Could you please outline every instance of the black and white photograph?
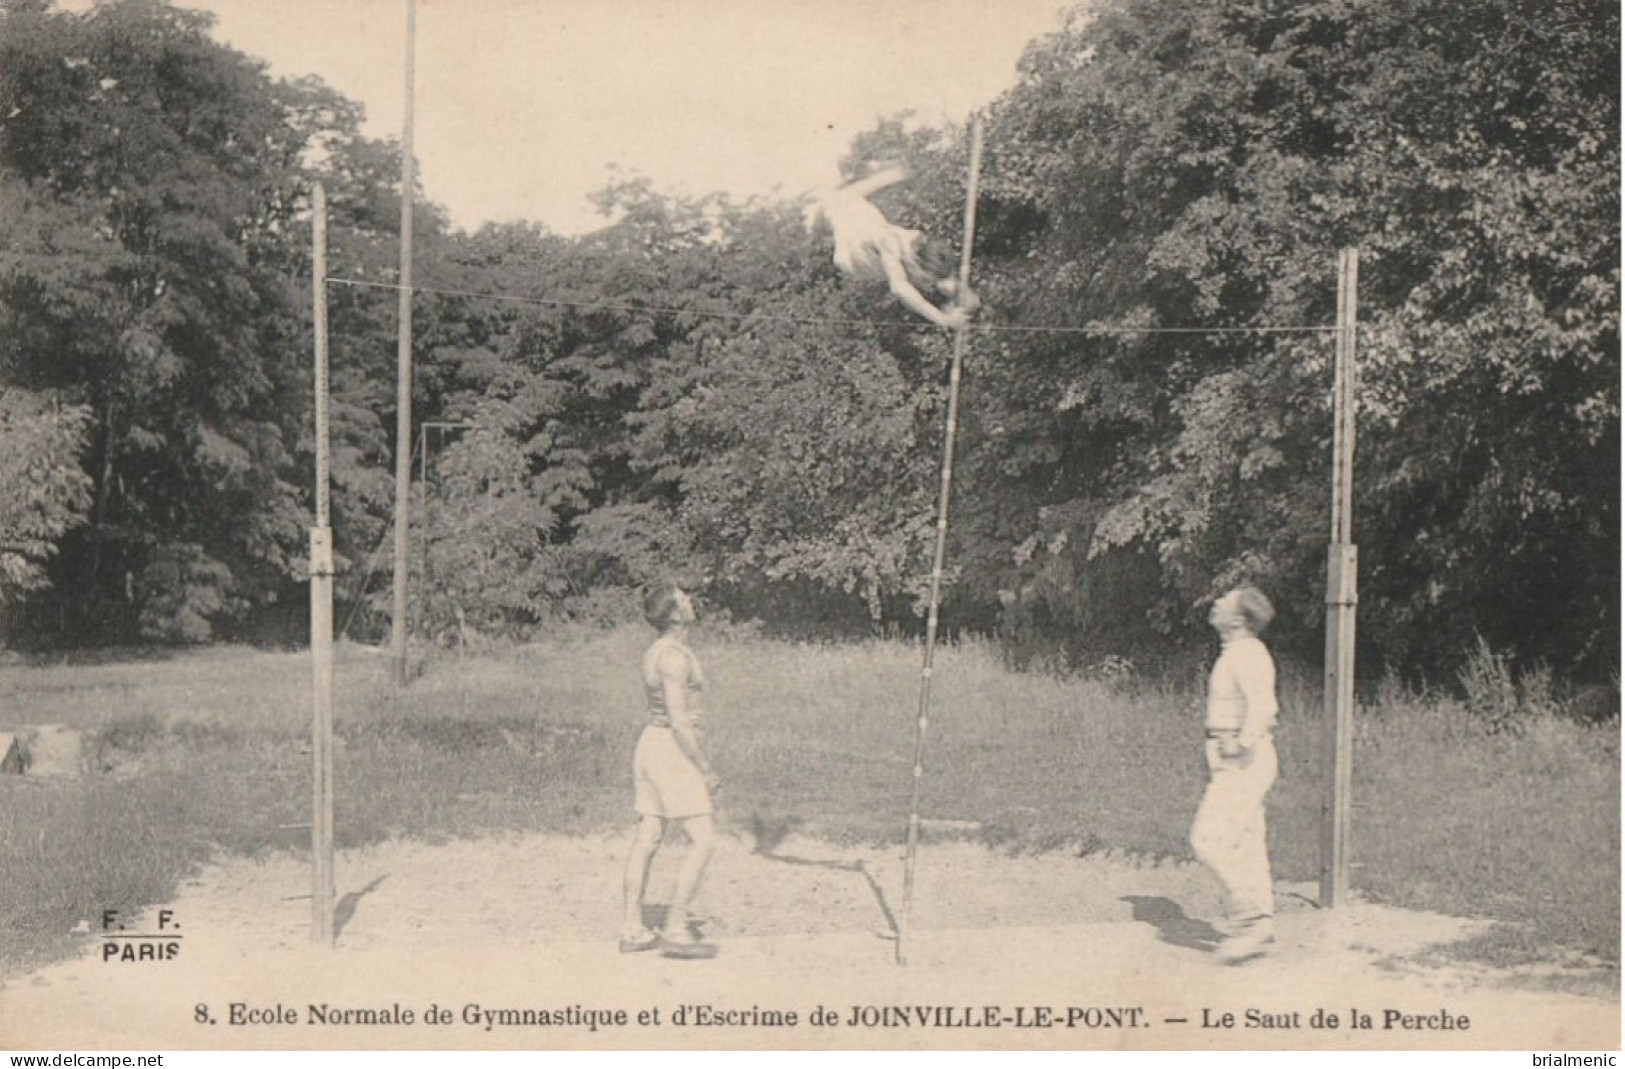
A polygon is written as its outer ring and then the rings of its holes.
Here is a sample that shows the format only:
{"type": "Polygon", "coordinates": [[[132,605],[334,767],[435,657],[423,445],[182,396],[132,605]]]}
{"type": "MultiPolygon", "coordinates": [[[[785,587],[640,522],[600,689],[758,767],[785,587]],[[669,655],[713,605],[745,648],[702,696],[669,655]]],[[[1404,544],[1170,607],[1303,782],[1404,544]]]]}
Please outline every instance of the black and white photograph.
{"type": "Polygon", "coordinates": [[[1615,1065],[1621,1045],[1620,6],[1611,0],[0,0],[0,1047],[15,1065],[239,1064],[253,1052],[936,1051],[1515,1053],[1508,1065],[1615,1065]]]}

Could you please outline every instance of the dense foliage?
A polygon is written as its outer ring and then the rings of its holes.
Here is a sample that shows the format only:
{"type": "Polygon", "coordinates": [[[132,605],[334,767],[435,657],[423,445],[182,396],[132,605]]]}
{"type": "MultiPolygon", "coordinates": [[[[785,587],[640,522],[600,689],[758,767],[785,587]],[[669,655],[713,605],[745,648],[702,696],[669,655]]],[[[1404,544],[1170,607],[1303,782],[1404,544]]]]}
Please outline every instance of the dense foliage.
{"type": "Polygon", "coordinates": [[[81,407],[64,407],[49,397],[10,386],[0,396],[0,485],[6,489],[0,496],[0,605],[49,585],[45,567],[56,552],[57,541],[82,521],[89,504],[90,481],[75,460],[89,412],[81,407]]]}
{"type": "Polygon", "coordinates": [[[1161,576],[1154,609],[1172,622],[1215,585],[1248,574],[1275,591],[1297,626],[1318,618],[1330,491],[1329,336],[1290,330],[1333,322],[1336,249],[1360,250],[1360,411],[1355,520],[1363,561],[1361,621],[1370,651],[1395,664],[1426,664],[1461,650],[1477,631],[1568,666],[1611,654],[1618,637],[1618,5],[1577,0],[1543,4],[1497,0],[1169,5],[1130,0],[1033,46],[1022,84],[994,108],[990,196],[1000,209],[982,240],[992,309],[1020,324],[1091,323],[1120,332],[1011,341],[981,409],[1022,435],[1014,473],[1039,492],[1020,494],[1005,512],[1026,511],[1036,546],[1062,546],[1063,563],[1036,551],[1022,571],[1029,597],[1068,602],[1051,574],[1096,571],[1124,551],[1153,555],[1161,576]],[[1232,333],[1134,333],[1122,329],[1200,326],[1232,333]]]}
{"type": "MultiPolygon", "coordinates": [[[[1330,486],[1330,363],[1337,249],[1359,249],[1361,398],[1355,513],[1367,664],[1443,671],[1476,637],[1580,675],[1606,670],[1618,650],[1618,7],[1593,0],[1314,0],[1273,2],[1110,0],[1029,47],[1018,85],[990,106],[974,265],[985,303],[967,365],[946,620],[1096,659],[1201,635],[1199,602],[1218,585],[1248,576],[1278,596],[1281,643],[1317,648],[1330,486]]],[[[333,355],[334,521],[345,610],[379,606],[392,519],[397,168],[393,146],[362,137],[358,107],[315,82],[285,82],[209,38],[207,18],[151,0],[120,0],[68,15],[39,0],[0,0],[0,377],[9,398],[0,433],[36,442],[26,477],[1,464],[0,542],[29,490],[41,504],[26,557],[0,555],[0,580],[37,641],[182,640],[261,632],[283,606],[297,623],[311,479],[308,190],[320,180],[330,193],[333,355]]],[[[669,197],[634,179],[604,190],[605,229],[571,240],[520,224],[453,233],[431,204],[419,217],[416,303],[414,617],[424,633],[522,632],[555,616],[608,613],[631,586],[677,567],[706,585],[712,604],[802,632],[916,624],[933,535],[948,339],[891,304],[883,289],[841,280],[794,205],[669,197]]],[[[848,168],[906,158],[918,178],[883,195],[892,218],[957,235],[966,157],[963,133],[887,122],[855,141],[848,168]]]]}

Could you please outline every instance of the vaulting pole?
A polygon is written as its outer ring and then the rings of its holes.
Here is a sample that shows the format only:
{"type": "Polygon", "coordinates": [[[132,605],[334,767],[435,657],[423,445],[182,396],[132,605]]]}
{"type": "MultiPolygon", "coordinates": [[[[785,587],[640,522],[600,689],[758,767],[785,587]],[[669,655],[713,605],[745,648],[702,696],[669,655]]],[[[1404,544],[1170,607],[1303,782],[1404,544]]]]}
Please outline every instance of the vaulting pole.
{"type": "Polygon", "coordinates": [[[1336,355],[1333,394],[1334,421],[1331,532],[1327,570],[1324,703],[1326,729],[1324,758],[1328,776],[1323,825],[1320,890],[1320,903],[1324,908],[1345,904],[1349,894],[1349,834],[1351,809],[1356,611],[1357,605],[1357,548],[1352,540],[1352,503],[1357,387],[1356,336],[1358,276],[1358,251],[1344,248],[1338,256],[1336,355]]]}
{"type": "Polygon", "coordinates": [[[407,596],[410,519],[410,486],[412,462],[412,291],[414,172],[413,128],[414,124],[415,0],[406,0],[407,29],[406,34],[404,116],[401,155],[401,236],[399,273],[396,473],[391,645],[395,684],[403,687],[407,679],[407,596]]]}
{"type": "MultiPolygon", "coordinates": [[[[911,930],[917,848],[919,839],[924,750],[929,720],[931,679],[938,626],[940,591],[944,568],[961,377],[969,326],[960,326],[955,332],[940,482],[938,518],[930,590],[912,773],[913,779],[907,835],[903,902],[896,943],[896,963],[907,965],[907,943],[911,930]]],[[[964,217],[959,281],[960,293],[968,293],[983,137],[981,119],[974,119],[971,128],[970,158],[964,217]]]]}
{"type": "Polygon", "coordinates": [[[331,946],[334,936],[333,790],[333,569],[329,485],[330,478],[328,393],[329,388],[328,329],[326,293],[327,263],[327,208],[325,190],[319,183],[313,190],[314,407],[315,473],[315,524],[310,532],[312,697],[313,825],[312,942],[331,946]]]}

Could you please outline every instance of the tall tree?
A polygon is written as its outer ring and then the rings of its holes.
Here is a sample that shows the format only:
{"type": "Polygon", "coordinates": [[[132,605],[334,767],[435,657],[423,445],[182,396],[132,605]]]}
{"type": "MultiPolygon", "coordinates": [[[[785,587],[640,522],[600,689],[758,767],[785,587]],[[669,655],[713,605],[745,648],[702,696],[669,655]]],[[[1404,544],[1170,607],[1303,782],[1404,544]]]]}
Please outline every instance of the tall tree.
{"type": "Polygon", "coordinates": [[[1363,631],[1374,662],[1438,664],[1478,629],[1497,642],[1580,669],[1617,644],[1618,9],[1609,3],[1478,0],[1448,6],[1345,0],[1259,5],[1210,0],[1180,7],[1125,0],[1095,7],[1028,51],[1023,80],[996,108],[989,183],[989,260],[989,305],[1020,327],[1098,327],[1007,339],[988,411],[1018,449],[1001,456],[998,471],[1033,489],[1019,496],[1030,530],[1006,568],[1008,587],[1027,585],[1055,562],[1041,547],[1062,546],[1069,571],[1089,571],[1126,552],[1156,560],[1166,592],[1148,609],[1175,629],[1212,587],[1245,575],[1265,581],[1288,607],[1287,628],[1314,646],[1329,470],[1329,338],[1299,329],[1332,322],[1335,249],[1360,247],[1362,394],[1356,516],[1364,563],[1363,631]]]}
{"type": "MultiPolygon", "coordinates": [[[[210,17],[153,0],[115,0],[75,14],[12,0],[0,10],[0,179],[9,208],[0,217],[0,380],[11,386],[54,390],[91,411],[85,467],[93,488],[89,522],[66,538],[54,568],[73,639],[207,640],[252,606],[275,601],[302,577],[309,480],[308,263],[308,188],[312,172],[330,181],[337,214],[356,243],[377,214],[379,147],[359,136],[360,109],[315,82],[272,82],[261,64],[210,39],[210,17]]],[[[355,460],[377,451],[376,416],[341,368],[335,418],[339,514],[365,521],[379,491],[355,460]]]]}

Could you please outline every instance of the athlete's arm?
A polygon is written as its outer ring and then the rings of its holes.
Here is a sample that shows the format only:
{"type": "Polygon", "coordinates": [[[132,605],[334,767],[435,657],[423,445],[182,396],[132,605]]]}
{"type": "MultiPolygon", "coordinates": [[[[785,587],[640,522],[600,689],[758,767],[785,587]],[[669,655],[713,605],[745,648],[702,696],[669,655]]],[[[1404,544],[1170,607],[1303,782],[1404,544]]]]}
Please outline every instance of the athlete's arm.
{"type": "Polygon", "coordinates": [[[1236,666],[1236,682],[1244,697],[1245,710],[1238,739],[1249,751],[1271,730],[1278,713],[1278,703],[1275,690],[1276,674],[1273,660],[1263,645],[1253,644],[1252,652],[1236,666]]]}
{"type": "Polygon", "coordinates": [[[841,190],[866,198],[879,191],[907,179],[909,173],[902,165],[895,165],[883,169],[843,186],[841,190]]]}
{"type": "Polygon", "coordinates": [[[969,321],[969,313],[958,307],[945,311],[934,305],[922,295],[909,279],[907,271],[894,249],[888,243],[880,249],[882,263],[891,292],[909,309],[941,327],[953,329],[963,326],[969,321]]]}
{"type": "Polygon", "coordinates": [[[713,791],[718,784],[718,780],[700,744],[698,731],[689,704],[689,688],[692,665],[689,656],[679,650],[668,648],[661,653],[657,665],[666,709],[671,722],[672,731],[680,749],[699,770],[713,791]]]}

